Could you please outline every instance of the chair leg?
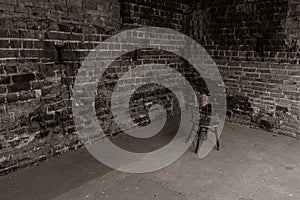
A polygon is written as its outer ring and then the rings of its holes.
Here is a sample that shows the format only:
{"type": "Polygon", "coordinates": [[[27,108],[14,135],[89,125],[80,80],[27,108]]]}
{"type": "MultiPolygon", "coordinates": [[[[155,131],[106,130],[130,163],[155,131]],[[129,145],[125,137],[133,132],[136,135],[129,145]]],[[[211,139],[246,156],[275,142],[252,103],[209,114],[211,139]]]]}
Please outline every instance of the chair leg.
{"type": "Polygon", "coordinates": [[[195,152],[197,154],[200,142],[200,136],[201,135],[197,134],[197,142],[195,152]]]}
{"type": "Polygon", "coordinates": [[[214,130],[216,138],[216,143],[217,149],[219,152],[220,148],[220,145],[218,136],[218,132],[217,127],[213,128],[216,130],[214,130]]]}
{"type": "Polygon", "coordinates": [[[195,152],[197,155],[199,147],[201,138],[202,130],[201,126],[200,128],[199,126],[199,132],[197,132],[197,142],[195,152]]]}

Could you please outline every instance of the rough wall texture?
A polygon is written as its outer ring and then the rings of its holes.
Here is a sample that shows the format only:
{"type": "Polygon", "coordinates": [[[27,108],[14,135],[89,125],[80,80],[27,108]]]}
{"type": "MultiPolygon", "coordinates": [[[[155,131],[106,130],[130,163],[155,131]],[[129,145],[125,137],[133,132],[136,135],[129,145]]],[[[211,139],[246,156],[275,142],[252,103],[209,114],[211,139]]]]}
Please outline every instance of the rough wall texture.
{"type": "Polygon", "coordinates": [[[236,0],[238,1],[226,1],[221,4],[216,1],[203,1],[197,5],[197,9],[193,12],[193,18],[191,22],[191,35],[203,44],[213,57],[218,65],[224,80],[227,87],[229,113],[232,120],[247,124],[251,124],[269,130],[293,136],[299,135],[300,114],[299,91],[300,86],[299,77],[300,73],[298,45],[299,39],[299,24],[298,20],[299,16],[299,7],[297,1],[278,0],[258,1],[236,0]]]}
{"type": "MultiPolygon", "coordinates": [[[[62,152],[77,148],[82,145],[75,133],[71,108],[71,91],[76,73],[84,58],[95,46],[108,37],[122,30],[146,25],[171,28],[190,35],[203,44],[216,61],[227,85],[229,116],[233,121],[253,125],[292,136],[299,134],[300,110],[299,89],[300,81],[299,58],[299,24],[300,6],[298,1],[278,0],[230,0],[221,2],[216,0],[202,0],[193,6],[190,1],[120,0],[45,0],[39,1],[17,0],[0,0],[0,9],[0,84],[0,172],[6,172],[62,152]]],[[[107,134],[113,134],[121,132],[113,121],[109,108],[109,98],[117,80],[127,71],[137,65],[146,64],[163,64],[176,69],[186,76],[196,90],[201,90],[205,84],[198,77],[195,81],[195,71],[177,56],[169,53],[151,50],[142,50],[126,54],[109,68],[103,78],[107,82],[104,87],[100,82],[96,103],[98,117],[107,134]]],[[[149,122],[147,115],[140,116],[141,110],[145,111],[145,102],[155,91],[158,95],[156,101],[161,101],[171,113],[175,111],[170,103],[170,92],[163,88],[153,89],[144,88],[133,99],[131,114],[141,125],[149,122]]]]}
{"type": "Polygon", "coordinates": [[[300,2],[296,0],[290,0],[289,2],[289,6],[286,24],[285,30],[287,35],[287,41],[286,43],[290,50],[290,51],[295,52],[299,52],[300,42],[299,43],[300,34],[299,30],[300,30],[299,18],[300,10],[300,2]]]}
{"type": "Polygon", "coordinates": [[[74,127],[71,114],[70,102],[71,88],[74,76],[82,60],[86,54],[104,39],[119,30],[120,23],[119,1],[103,1],[99,0],[93,1],[72,0],[38,1],[7,0],[0,3],[1,14],[0,19],[1,28],[0,35],[0,75],[0,108],[1,112],[0,129],[0,167],[2,171],[18,168],[51,155],[65,151],[71,148],[76,148],[80,144],[74,132],[74,127]]]}
{"type": "MultiPolygon", "coordinates": [[[[86,55],[103,40],[116,33],[133,26],[154,25],[160,25],[182,31],[185,23],[183,13],[186,8],[183,4],[169,2],[160,4],[159,9],[156,8],[154,1],[139,1],[95,0],[49,0],[37,1],[8,0],[0,2],[0,23],[2,28],[0,32],[0,131],[0,172],[4,173],[24,166],[71,149],[75,149],[82,144],[75,133],[74,125],[71,108],[71,91],[76,73],[86,55]],[[173,13],[173,9],[178,8],[178,13],[173,13]],[[136,21],[137,17],[141,21],[136,21]]],[[[96,99],[98,116],[107,134],[114,134],[120,131],[114,123],[110,112],[108,98],[103,98],[103,93],[108,97],[118,78],[135,65],[148,63],[159,64],[165,64],[177,69],[184,68],[182,60],[176,56],[166,52],[150,51],[130,52],[110,66],[102,80],[106,80],[106,85],[100,88],[96,99]]],[[[136,117],[138,122],[142,124],[149,122],[147,117],[141,118],[139,113],[141,104],[132,105],[132,115],[136,117]]],[[[172,105],[164,100],[170,93],[161,89],[158,98],[165,102],[167,110],[171,110],[172,105]]],[[[151,95],[152,91],[142,90],[143,95],[147,92],[151,95]]],[[[136,102],[144,96],[140,95],[136,102]]]]}
{"type": "Polygon", "coordinates": [[[135,0],[125,0],[121,2],[121,7],[122,25],[126,27],[146,26],[150,26],[163,27],[170,28],[182,32],[186,32],[189,28],[189,24],[185,22],[187,22],[187,14],[192,8],[188,5],[175,1],[168,0],[164,1],[142,0],[143,1],[135,0]]]}
{"type": "MultiPolygon", "coordinates": [[[[97,114],[102,126],[107,134],[116,134],[121,132],[121,131],[116,123],[113,119],[113,115],[109,109],[111,96],[113,90],[119,78],[129,70],[139,65],[148,64],[162,64],[177,70],[183,74],[184,74],[185,62],[179,57],[169,52],[153,50],[154,49],[144,49],[128,53],[116,62],[107,70],[107,76],[103,76],[106,83],[105,89],[99,87],[98,94],[99,94],[96,98],[99,108],[97,114]],[[107,80],[109,80],[109,84],[107,84],[107,80]]],[[[124,0],[120,2],[120,11],[122,23],[120,28],[123,30],[145,26],[154,26],[170,28],[182,32],[186,32],[186,22],[187,16],[183,13],[190,8],[189,6],[175,1],[169,1],[159,2],[151,0],[140,1],[134,0],[124,0]]],[[[147,125],[150,121],[147,112],[150,106],[149,101],[160,102],[171,115],[176,111],[172,102],[174,101],[172,93],[166,90],[162,87],[145,87],[136,92],[134,97],[132,98],[133,102],[130,106],[130,113],[135,122],[141,125],[147,125]]],[[[141,81],[136,79],[128,81],[125,86],[135,82],[141,81]]],[[[121,110],[125,108],[120,108],[121,110]]]]}

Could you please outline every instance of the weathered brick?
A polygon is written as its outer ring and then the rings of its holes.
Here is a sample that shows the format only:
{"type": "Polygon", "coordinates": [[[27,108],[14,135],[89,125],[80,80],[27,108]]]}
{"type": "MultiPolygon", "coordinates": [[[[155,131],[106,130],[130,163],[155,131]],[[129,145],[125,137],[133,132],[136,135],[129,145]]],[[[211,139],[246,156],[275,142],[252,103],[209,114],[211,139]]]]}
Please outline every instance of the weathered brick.
{"type": "MultiPolygon", "coordinates": [[[[10,104],[18,109],[19,103],[28,103],[21,106],[22,113],[29,113],[28,119],[23,116],[22,121],[17,111],[7,118],[12,124],[6,126],[16,130],[19,125],[14,122],[21,120],[21,124],[31,126],[25,121],[34,118],[41,123],[40,134],[35,140],[43,139],[47,144],[46,136],[52,133],[57,134],[74,133],[74,125],[64,129],[61,123],[70,122],[71,106],[67,101],[71,94],[71,90],[76,73],[86,55],[98,43],[86,43],[82,41],[101,41],[124,29],[140,26],[157,26],[171,28],[186,33],[190,32],[192,37],[207,46],[215,61],[221,66],[220,71],[227,85],[228,93],[233,95],[228,100],[229,108],[242,121],[250,121],[254,111],[268,109],[277,112],[285,112],[283,131],[295,130],[293,116],[288,115],[292,112],[275,108],[277,104],[285,103],[289,105],[299,97],[298,91],[282,86],[297,84],[297,69],[294,61],[300,56],[296,53],[298,46],[288,45],[290,41],[283,41],[290,37],[285,34],[292,29],[285,30],[281,23],[285,24],[285,20],[287,16],[288,5],[286,0],[271,1],[226,1],[221,3],[214,0],[201,2],[201,6],[197,6],[194,10],[183,2],[179,3],[175,1],[161,2],[150,0],[145,1],[127,0],[120,2],[116,0],[71,0],[63,1],[59,0],[34,2],[26,1],[6,0],[7,4],[12,5],[10,1],[14,2],[14,10],[10,13],[12,20],[0,20],[0,25],[4,27],[0,31],[0,48],[12,48],[7,51],[0,51],[0,57],[4,64],[0,77],[11,77],[12,83],[6,83],[0,86],[0,104],[2,96],[6,95],[10,104]],[[57,50],[55,45],[64,42],[62,63],[58,65],[52,64],[57,61],[57,50]],[[11,63],[18,62],[23,67],[8,66],[8,58],[17,58],[11,63]],[[27,8],[33,12],[27,15],[27,8]],[[293,66],[286,65],[289,61],[293,66]],[[239,19],[243,15],[243,22],[239,19]],[[191,19],[191,26],[187,23],[191,19]],[[33,65],[38,62],[42,64],[33,65]],[[273,17],[264,17],[269,15],[273,17]]],[[[174,58],[169,54],[149,53],[142,55],[138,54],[136,62],[129,62],[136,55],[133,53],[123,57],[116,65],[127,67],[113,69],[110,75],[105,77],[111,80],[107,85],[111,89],[115,84],[114,80],[121,76],[130,67],[138,64],[155,63],[167,64],[172,63],[172,67],[180,69],[194,85],[204,91],[201,81],[195,80],[196,76],[195,71],[188,72],[189,67],[174,58]]],[[[76,137],[70,134],[70,138],[62,138],[51,141],[57,151],[66,148],[71,148],[76,137]],[[68,146],[63,142],[67,140],[68,146]]],[[[107,122],[111,117],[107,110],[100,116],[106,121],[105,130],[117,132],[112,124],[107,122]]],[[[292,36],[297,38],[299,23],[298,21],[292,36]]],[[[168,38],[169,42],[176,46],[175,38],[168,38]]],[[[21,155],[21,163],[30,160],[21,155]]],[[[11,146],[17,146],[23,139],[14,142],[11,146]]],[[[50,152],[49,147],[44,147],[43,152],[50,152]]],[[[8,167],[17,160],[13,159],[9,162],[8,167]]],[[[128,80],[123,83],[130,84],[134,80],[128,80]]],[[[291,9],[290,14],[296,15],[295,11],[291,9]]],[[[150,39],[142,39],[143,42],[150,42],[150,39]]],[[[38,157],[37,153],[33,152],[33,157],[38,157]]],[[[267,124],[269,120],[260,120],[267,124]]],[[[101,101],[100,105],[108,104],[101,101]]],[[[134,114],[139,114],[136,109],[134,114]]],[[[140,39],[145,35],[139,35],[140,39]]],[[[144,123],[145,119],[139,120],[144,123]]],[[[296,112],[296,108],[291,109],[296,112]]]]}
{"type": "Polygon", "coordinates": [[[9,41],[7,40],[0,40],[0,48],[9,48],[9,41]]]}
{"type": "Polygon", "coordinates": [[[19,75],[16,75],[12,76],[12,79],[14,83],[25,83],[30,81],[35,80],[35,75],[33,74],[23,74],[19,75]]]}
{"type": "MultiPolygon", "coordinates": [[[[5,96],[4,95],[0,95],[0,102],[1,104],[5,103],[5,96]]],[[[0,113],[4,113],[4,109],[2,110],[0,106],[0,113]]],[[[1,92],[0,91],[0,93],[1,93],[1,92]]]]}
{"type": "Polygon", "coordinates": [[[33,48],[34,46],[34,42],[32,41],[23,41],[23,48],[33,48]]]}
{"type": "Polygon", "coordinates": [[[11,12],[14,11],[14,6],[13,5],[0,3],[0,10],[3,11],[7,11],[11,12]]]}
{"type": "Polygon", "coordinates": [[[29,15],[30,11],[30,7],[29,7],[18,5],[19,6],[15,6],[15,12],[18,13],[28,13],[29,15]]]}
{"type": "Polygon", "coordinates": [[[32,83],[32,89],[35,89],[33,90],[38,89],[42,89],[42,88],[44,85],[43,81],[36,81],[32,83]]]}
{"type": "Polygon", "coordinates": [[[16,93],[10,93],[12,94],[7,94],[6,99],[8,103],[17,102],[18,100],[18,94],[16,93]]]}
{"type": "Polygon", "coordinates": [[[13,30],[1,29],[0,32],[0,37],[3,38],[19,38],[20,36],[19,31],[13,30]]]}
{"type": "Polygon", "coordinates": [[[8,76],[0,76],[0,85],[3,84],[9,84],[10,82],[10,77],[8,76]]]}
{"type": "Polygon", "coordinates": [[[10,40],[10,47],[13,48],[21,48],[21,41],[19,40],[10,40]]]}
{"type": "Polygon", "coordinates": [[[31,87],[29,83],[18,83],[20,84],[8,85],[7,88],[9,93],[11,93],[23,91],[28,91],[32,88],[31,87]]]}
{"type": "Polygon", "coordinates": [[[44,52],[40,50],[21,50],[20,53],[21,57],[42,57],[44,52]]]}
{"type": "Polygon", "coordinates": [[[4,85],[0,85],[0,94],[6,93],[6,87],[4,85]]]}
{"type": "Polygon", "coordinates": [[[35,99],[35,92],[30,91],[28,92],[21,92],[19,95],[19,100],[22,101],[31,99],[35,99]]]}
{"type": "Polygon", "coordinates": [[[17,67],[14,65],[6,65],[8,66],[4,66],[4,69],[7,74],[10,74],[17,73],[17,67]]]}
{"type": "Polygon", "coordinates": [[[0,58],[9,58],[18,57],[19,55],[19,50],[0,50],[0,58]]]}

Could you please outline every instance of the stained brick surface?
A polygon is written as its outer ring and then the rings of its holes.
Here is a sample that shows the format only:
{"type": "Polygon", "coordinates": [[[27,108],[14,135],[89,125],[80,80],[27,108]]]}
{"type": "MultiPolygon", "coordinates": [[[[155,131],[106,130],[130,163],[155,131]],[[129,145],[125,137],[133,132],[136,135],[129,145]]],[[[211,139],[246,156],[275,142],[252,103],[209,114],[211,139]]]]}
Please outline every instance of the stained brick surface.
{"type": "Polygon", "coordinates": [[[297,20],[299,16],[297,5],[297,1],[277,0],[279,1],[251,1],[241,0],[239,1],[225,1],[222,5],[216,1],[203,1],[197,5],[197,9],[193,13],[191,24],[191,35],[205,46],[219,66],[220,71],[227,86],[229,110],[232,120],[247,124],[264,128],[268,130],[293,136],[298,136],[300,129],[299,112],[300,108],[299,101],[299,90],[300,86],[298,78],[300,70],[298,46],[299,36],[299,24],[297,20]]]}
{"type": "MultiPolygon", "coordinates": [[[[228,99],[228,118],[234,121],[293,136],[299,135],[300,111],[299,27],[300,5],[297,0],[259,0],[255,1],[243,0],[228,1],[206,0],[200,1],[195,4],[191,1],[117,0],[57,0],[53,1],[4,0],[0,2],[0,114],[0,172],[8,172],[46,158],[78,147],[82,145],[76,134],[72,117],[71,103],[72,89],[76,73],[86,55],[102,41],[120,31],[135,27],[148,26],[156,26],[170,28],[188,34],[202,44],[214,59],[222,75],[227,87],[228,99]]],[[[187,78],[195,89],[207,93],[205,84],[194,69],[177,56],[167,52],[148,50],[142,50],[135,52],[130,52],[111,65],[106,71],[99,84],[98,96],[96,97],[97,115],[103,128],[107,134],[115,134],[120,132],[112,117],[109,107],[109,98],[118,78],[136,65],[149,64],[164,64],[177,70],[187,78]]],[[[136,122],[143,124],[150,123],[147,115],[140,116],[147,108],[144,104],[149,101],[162,102],[170,113],[174,112],[171,92],[160,87],[149,89],[145,88],[134,95],[130,113],[136,122]],[[156,99],[147,98],[156,95],[156,99]]],[[[123,86],[136,82],[142,80],[128,80],[123,86]]],[[[170,38],[169,43],[177,43],[170,38]]],[[[95,71],[94,76],[99,75],[95,71]]]]}
{"type": "Polygon", "coordinates": [[[80,144],[74,130],[70,107],[71,88],[76,71],[85,55],[105,38],[120,30],[119,1],[85,1],[79,0],[73,1],[17,1],[7,0],[0,2],[0,6],[2,14],[0,18],[1,29],[0,34],[0,106],[1,110],[0,125],[0,141],[1,145],[0,154],[1,161],[0,166],[2,172],[24,166],[36,161],[76,147],[80,144]],[[57,64],[57,48],[58,44],[63,44],[62,57],[65,59],[62,64],[57,64]]]}
{"type": "MultiPolygon", "coordinates": [[[[147,25],[167,27],[184,32],[186,16],[182,13],[189,7],[184,4],[171,1],[158,4],[154,1],[125,1],[91,0],[27,1],[11,1],[7,0],[0,3],[0,7],[3,13],[0,18],[0,24],[2,28],[0,32],[0,100],[1,115],[0,122],[0,140],[1,144],[0,155],[0,172],[7,172],[24,166],[71,149],[75,149],[82,145],[75,131],[71,108],[71,91],[76,73],[86,55],[102,41],[114,34],[128,28],[147,25]]],[[[120,131],[112,119],[112,115],[109,109],[109,96],[118,78],[132,67],[145,63],[156,63],[166,64],[182,71],[184,67],[182,60],[177,56],[167,53],[152,51],[139,51],[136,62],[132,60],[134,53],[129,53],[110,67],[103,78],[106,82],[103,88],[100,81],[99,94],[96,98],[97,114],[107,134],[116,134],[120,131]]],[[[139,112],[142,111],[144,101],[132,105],[131,113],[138,123],[144,124],[150,122],[147,117],[141,118],[139,112]]],[[[158,99],[165,102],[167,111],[171,109],[172,104],[164,100],[169,93],[161,89],[158,99]]],[[[151,94],[155,89],[149,90],[145,89],[141,94],[151,94]]],[[[138,99],[142,99],[142,95],[138,99]]]]}

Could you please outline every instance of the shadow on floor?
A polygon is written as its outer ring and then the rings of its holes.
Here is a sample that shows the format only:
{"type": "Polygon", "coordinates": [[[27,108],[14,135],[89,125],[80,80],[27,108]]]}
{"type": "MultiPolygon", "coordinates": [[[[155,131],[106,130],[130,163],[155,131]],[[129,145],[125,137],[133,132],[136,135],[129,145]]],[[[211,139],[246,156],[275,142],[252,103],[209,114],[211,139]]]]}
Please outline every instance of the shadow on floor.
{"type": "MultiPolygon", "coordinates": [[[[300,200],[300,145],[296,139],[264,132],[233,124],[227,123],[221,136],[221,151],[212,151],[205,159],[200,159],[191,150],[186,152],[184,156],[168,167],[155,172],[144,174],[130,174],[118,172],[105,167],[97,161],[83,148],[75,152],[67,153],[59,158],[46,161],[38,165],[0,178],[0,185],[1,199],[5,200],[32,199],[46,200],[55,198],[57,200],[80,200],[85,199],[90,200],[109,199],[113,200],[132,199],[176,199],[230,200],[300,200]]],[[[150,149],[166,143],[174,135],[172,122],[166,135],[162,135],[155,147],[150,145],[150,149]]],[[[119,137],[114,143],[124,142],[126,147],[130,148],[130,139],[119,137]]],[[[131,141],[138,150],[147,144],[137,145],[137,141],[131,141]]]]}
{"type": "MultiPolygon", "coordinates": [[[[101,177],[113,170],[102,164],[93,157],[84,147],[76,151],[67,153],[56,158],[50,159],[41,163],[37,166],[28,167],[21,171],[12,173],[6,176],[0,177],[0,185],[1,199],[3,200],[36,199],[49,200],[72,189],[84,184],[98,177],[101,177]]],[[[111,141],[122,148],[132,152],[149,152],[162,147],[172,140],[177,131],[180,121],[178,117],[169,118],[160,133],[153,137],[148,139],[138,139],[122,134],[111,141]]]]}

